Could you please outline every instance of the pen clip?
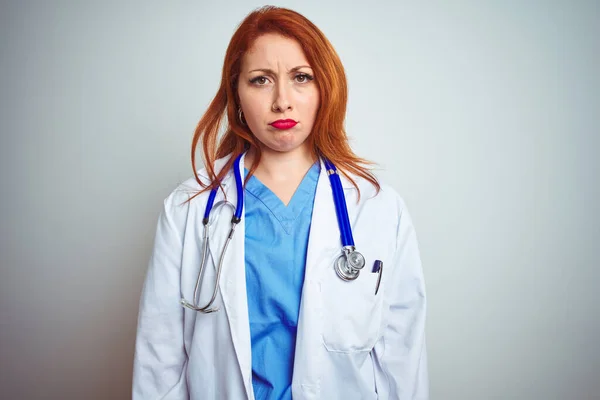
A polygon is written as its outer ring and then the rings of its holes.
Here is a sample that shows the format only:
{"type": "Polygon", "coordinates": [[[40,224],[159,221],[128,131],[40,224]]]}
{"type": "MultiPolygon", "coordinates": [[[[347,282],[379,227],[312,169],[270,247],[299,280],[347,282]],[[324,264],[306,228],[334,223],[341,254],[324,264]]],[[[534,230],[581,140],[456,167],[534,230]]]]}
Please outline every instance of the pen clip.
{"type": "Polygon", "coordinates": [[[377,295],[380,286],[382,274],[383,266],[383,262],[377,259],[374,263],[373,267],[372,272],[378,274],[378,277],[376,286],[375,291],[375,295],[377,295]]]}

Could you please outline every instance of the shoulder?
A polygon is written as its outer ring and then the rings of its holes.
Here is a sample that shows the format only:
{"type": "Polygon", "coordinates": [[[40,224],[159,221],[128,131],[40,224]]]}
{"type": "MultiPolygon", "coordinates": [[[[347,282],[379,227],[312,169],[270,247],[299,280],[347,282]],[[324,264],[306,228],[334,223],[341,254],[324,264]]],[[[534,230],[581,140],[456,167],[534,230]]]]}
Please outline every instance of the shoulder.
{"type": "MultiPolygon", "coordinates": [[[[208,185],[210,181],[207,170],[204,166],[203,168],[197,170],[197,176],[192,176],[176,185],[176,186],[163,201],[164,205],[163,213],[169,218],[171,218],[176,225],[182,226],[187,218],[190,207],[194,207],[200,203],[204,204],[204,200],[209,194],[209,190],[201,191],[205,188],[201,185],[208,185]],[[198,178],[202,184],[199,183],[198,178]]],[[[229,156],[214,161],[214,167],[215,171],[219,171],[222,166],[227,162],[229,156]]]]}
{"type": "Polygon", "coordinates": [[[352,176],[356,183],[360,192],[360,198],[359,200],[357,189],[346,191],[347,201],[355,201],[360,209],[369,210],[369,215],[377,216],[383,223],[398,234],[405,228],[413,229],[413,223],[404,198],[394,187],[377,177],[380,187],[379,191],[370,181],[358,176],[352,176]]]}
{"type": "MultiPolygon", "coordinates": [[[[380,188],[378,193],[371,183],[365,180],[365,183],[371,187],[371,194],[370,198],[364,200],[369,204],[368,208],[372,210],[372,220],[376,220],[377,232],[386,231],[395,240],[394,250],[396,256],[406,253],[410,248],[410,251],[415,250],[414,255],[418,258],[419,248],[416,231],[411,214],[408,209],[405,199],[401,195],[396,189],[387,183],[379,180],[380,188]]],[[[362,201],[362,191],[361,193],[361,203],[362,201]]]]}
{"type": "MultiPolygon", "coordinates": [[[[164,201],[170,204],[177,204],[181,202],[188,202],[188,199],[206,196],[208,195],[208,191],[206,191],[197,196],[196,195],[204,189],[206,185],[210,184],[210,178],[206,167],[196,170],[197,176],[192,176],[177,185],[167,197],[164,201]]],[[[213,167],[214,171],[220,171],[225,164],[229,160],[230,156],[226,156],[215,161],[213,167]]]]}
{"type": "Polygon", "coordinates": [[[406,204],[404,199],[399,192],[395,190],[392,186],[384,182],[380,182],[381,189],[378,195],[379,195],[385,198],[385,201],[396,208],[399,214],[406,208],[406,204]]]}
{"type": "MultiPolygon", "coordinates": [[[[360,192],[360,203],[364,202],[376,204],[379,206],[384,206],[385,210],[389,212],[393,207],[399,214],[407,207],[404,199],[397,190],[386,182],[381,180],[378,176],[375,176],[380,186],[379,190],[369,181],[362,177],[355,175],[351,175],[352,178],[356,183],[360,192]]],[[[346,188],[352,188],[356,189],[346,177],[347,183],[343,186],[346,188]]]]}

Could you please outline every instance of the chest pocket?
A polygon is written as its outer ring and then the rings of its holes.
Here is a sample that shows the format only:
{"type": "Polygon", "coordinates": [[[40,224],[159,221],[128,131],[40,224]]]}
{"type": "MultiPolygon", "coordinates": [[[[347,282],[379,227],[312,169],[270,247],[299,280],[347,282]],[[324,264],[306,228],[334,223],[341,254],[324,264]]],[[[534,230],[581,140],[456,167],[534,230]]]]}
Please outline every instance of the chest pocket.
{"type": "MultiPolygon", "coordinates": [[[[363,252],[366,263],[355,281],[344,281],[337,276],[333,266],[334,258],[324,276],[322,287],[324,321],[322,337],[324,345],[329,351],[349,353],[371,351],[380,336],[382,322],[383,304],[383,283],[385,279],[385,270],[383,273],[378,293],[375,295],[376,288],[379,274],[371,272],[376,258],[363,252]]],[[[385,259],[379,258],[385,263],[385,259]]]]}

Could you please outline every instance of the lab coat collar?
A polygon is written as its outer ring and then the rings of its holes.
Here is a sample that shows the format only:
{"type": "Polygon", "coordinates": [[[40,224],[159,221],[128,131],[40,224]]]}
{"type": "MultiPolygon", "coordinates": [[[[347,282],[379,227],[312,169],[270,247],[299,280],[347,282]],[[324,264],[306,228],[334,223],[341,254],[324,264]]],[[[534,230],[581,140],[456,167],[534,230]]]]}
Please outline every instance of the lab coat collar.
{"type": "MultiPolygon", "coordinates": [[[[227,163],[231,157],[231,154],[216,160],[214,165],[214,169],[218,175],[221,170],[227,163]]],[[[229,170],[225,176],[222,183],[223,187],[225,188],[234,182],[234,177],[233,170],[229,170]]],[[[342,174],[339,174],[343,189],[350,189],[355,187],[352,183],[347,177],[342,174]]],[[[204,168],[197,172],[206,182],[210,181],[206,168],[204,168]]],[[[241,176],[244,176],[243,170],[244,166],[244,158],[243,156],[240,163],[241,169],[241,176]]],[[[324,171],[325,167],[324,163],[322,159],[319,160],[321,166],[321,170],[324,171]]]]}

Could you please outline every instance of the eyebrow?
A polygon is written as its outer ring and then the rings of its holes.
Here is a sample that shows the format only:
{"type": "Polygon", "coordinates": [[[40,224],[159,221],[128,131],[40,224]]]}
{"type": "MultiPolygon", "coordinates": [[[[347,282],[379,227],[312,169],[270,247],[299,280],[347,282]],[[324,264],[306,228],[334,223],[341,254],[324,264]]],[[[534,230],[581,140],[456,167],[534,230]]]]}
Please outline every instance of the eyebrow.
{"type": "MultiPolygon", "coordinates": [[[[276,75],[275,71],[274,71],[270,69],[260,68],[261,69],[256,69],[249,71],[249,73],[256,72],[262,72],[269,73],[275,75],[276,75]]],[[[308,68],[313,69],[309,66],[307,65],[303,65],[301,66],[297,66],[289,70],[288,73],[296,72],[297,71],[303,68],[308,68]]]]}

